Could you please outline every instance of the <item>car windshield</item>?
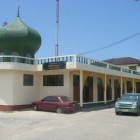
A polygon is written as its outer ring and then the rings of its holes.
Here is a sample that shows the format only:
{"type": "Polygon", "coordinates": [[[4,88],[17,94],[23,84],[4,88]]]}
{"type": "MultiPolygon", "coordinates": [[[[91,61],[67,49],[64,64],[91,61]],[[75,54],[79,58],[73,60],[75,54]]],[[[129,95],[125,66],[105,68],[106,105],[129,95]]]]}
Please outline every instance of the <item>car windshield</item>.
{"type": "Polygon", "coordinates": [[[63,102],[67,101],[71,101],[70,100],[67,96],[63,96],[61,97],[60,97],[63,102]]]}
{"type": "Polygon", "coordinates": [[[123,100],[138,100],[138,95],[126,95],[128,94],[124,95],[120,98],[123,100]]]}

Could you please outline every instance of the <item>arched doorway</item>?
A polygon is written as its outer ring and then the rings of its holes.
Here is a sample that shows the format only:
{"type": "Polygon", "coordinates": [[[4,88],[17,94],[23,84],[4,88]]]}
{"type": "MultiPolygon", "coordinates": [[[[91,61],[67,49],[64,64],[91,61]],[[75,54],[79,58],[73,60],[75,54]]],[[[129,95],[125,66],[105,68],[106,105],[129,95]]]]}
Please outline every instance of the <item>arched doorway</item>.
{"type": "Polygon", "coordinates": [[[115,98],[115,102],[119,97],[120,99],[120,94],[121,96],[120,91],[120,84],[118,80],[114,80],[114,90],[115,98]]]}
{"type": "Polygon", "coordinates": [[[76,100],[79,104],[80,100],[80,76],[78,75],[73,75],[73,98],[75,102],[76,100]]]}
{"type": "Polygon", "coordinates": [[[139,93],[140,93],[140,82],[136,82],[136,92],[139,93]]]}
{"type": "Polygon", "coordinates": [[[98,101],[104,101],[104,94],[103,87],[103,83],[101,79],[102,78],[97,78],[98,88],[98,101]]]}
{"type": "Polygon", "coordinates": [[[111,100],[112,98],[112,90],[111,83],[111,79],[109,79],[107,85],[106,98],[107,100],[111,100]]]}
{"type": "Polygon", "coordinates": [[[133,88],[132,89],[132,85],[131,81],[127,81],[126,83],[127,87],[127,92],[130,93],[131,93],[133,88]]]}
{"type": "Polygon", "coordinates": [[[93,102],[93,77],[89,76],[88,76],[85,82],[83,89],[83,102],[93,102]]]}

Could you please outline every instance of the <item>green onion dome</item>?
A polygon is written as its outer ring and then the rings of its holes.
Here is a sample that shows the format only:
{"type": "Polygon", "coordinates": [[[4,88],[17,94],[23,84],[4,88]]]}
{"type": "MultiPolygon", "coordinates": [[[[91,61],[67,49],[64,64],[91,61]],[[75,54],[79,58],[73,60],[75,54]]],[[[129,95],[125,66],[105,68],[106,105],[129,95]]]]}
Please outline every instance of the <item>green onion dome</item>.
{"type": "Polygon", "coordinates": [[[0,54],[3,55],[12,55],[28,57],[34,58],[35,53],[37,52],[41,44],[41,37],[39,33],[35,30],[24,23],[20,18],[19,14],[19,10],[18,8],[18,13],[17,17],[13,23],[9,24],[0,28],[0,54]]]}

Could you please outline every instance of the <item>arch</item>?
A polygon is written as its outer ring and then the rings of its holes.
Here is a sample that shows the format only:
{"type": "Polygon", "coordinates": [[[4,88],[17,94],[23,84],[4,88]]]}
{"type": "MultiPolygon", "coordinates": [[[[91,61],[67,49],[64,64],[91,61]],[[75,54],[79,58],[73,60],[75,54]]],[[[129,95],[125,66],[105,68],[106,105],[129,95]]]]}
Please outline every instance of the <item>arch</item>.
{"type": "Polygon", "coordinates": [[[140,93],[140,82],[136,82],[136,92],[139,93],[140,93]]]}
{"type": "Polygon", "coordinates": [[[130,81],[126,81],[127,91],[129,93],[131,93],[133,89],[132,86],[132,82],[130,81]]]}
{"type": "Polygon", "coordinates": [[[79,104],[80,100],[80,75],[76,74],[74,74],[73,77],[73,98],[75,102],[76,100],[79,104]]]}
{"type": "Polygon", "coordinates": [[[114,80],[114,93],[115,97],[114,95],[115,102],[119,97],[120,99],[121,94],[119,93],[121,92],[120,88],[120,84],[118,80],[114,80]]]}
{"type": "Polygon", "coordinates": [[[111,79],[109,79],[107,83],[106,98],[107,100],[111,100],[112,98],[112,90],[111,83],[111,79]]]}
{"type": "Polygon", "coordinates": [[[83,102],[93,102],[93,77],[92,76],[88,76],[85,81],[85,83],[83,89],[83,102]]]}
{"type": "Polygon", "coordinates": [[[103,83],[101,79],[102,78],[97,78],[98,88],[98,101],[103,101],[104,99],[104,93],[103,88],[104,90],[103,86],[103,83]]]}

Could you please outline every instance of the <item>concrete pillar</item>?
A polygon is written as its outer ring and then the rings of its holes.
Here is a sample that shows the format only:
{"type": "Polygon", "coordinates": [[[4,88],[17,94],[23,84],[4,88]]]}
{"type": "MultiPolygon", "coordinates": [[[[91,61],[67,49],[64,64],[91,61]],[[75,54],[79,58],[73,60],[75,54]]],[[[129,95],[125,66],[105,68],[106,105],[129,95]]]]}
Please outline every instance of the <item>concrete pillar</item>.
{"type": "Polygon", "coordinates": [[[120,85],[121,91],[121,95],[122,97],[123,87],[123,80],[121,76],[121,81],[120,85]]]}
{"type": "Polygon", "coordinates": [[[135,83],[133,78],[133,91],[132,91],[134,94],[135,90],[135,83]]]}
{"type": "Polygon", "coordinates": [[[127,81],[125,79],[124,86],[124,90],[126,94],[127,92],[127,81]]]}
{"type": "Polygon", "coordinates": [[[112,94],[112,100],[114,100],[114,79],[112,77],[111,82],[112,94]]]}
{"type": "Polygon", "coordinates": [[[105,105],[107,101],[106,98],[106,85],[107,87],[106,79],[106,75],[105,73],[104,84],[104,101],[105,105]]]}
{"type": "Polygon", "coordinates": [[[83,107],[83,72],[84,71],[80,70],[80,107],[83,107]]]}
{"type": "Polygon", "coordinates": [[[98,101],[98,86],[97,77],[93,77],[93,101],[96,102],[98,101]]]}

